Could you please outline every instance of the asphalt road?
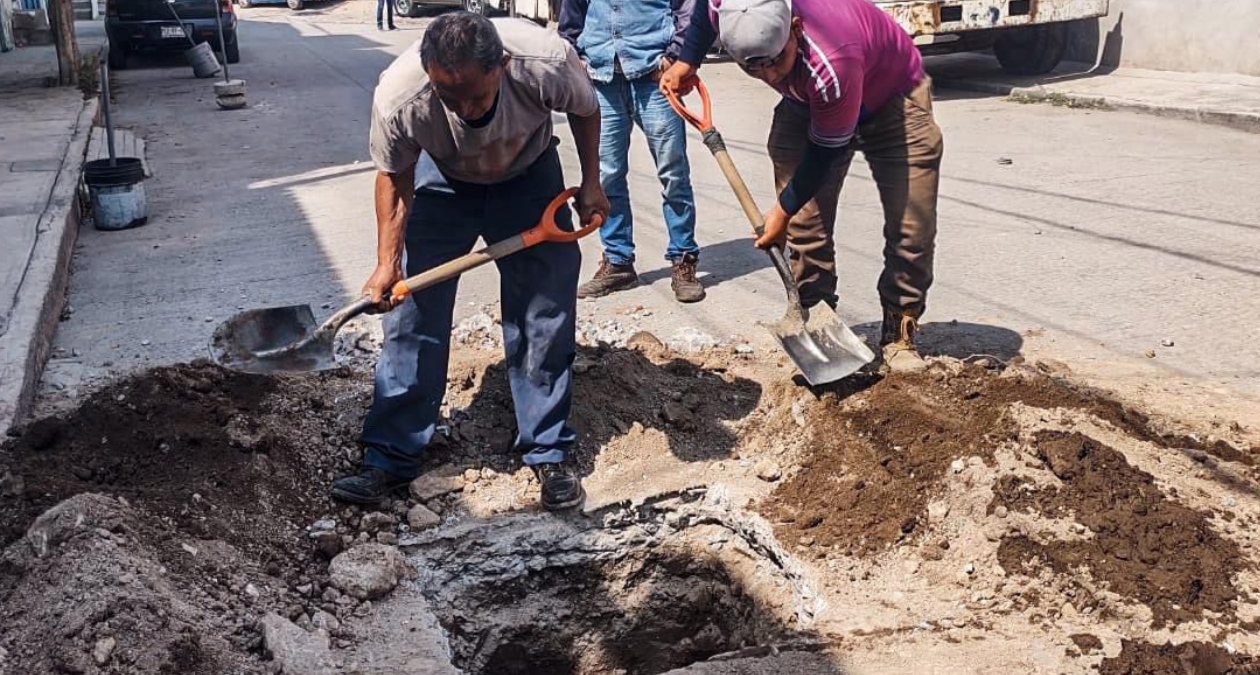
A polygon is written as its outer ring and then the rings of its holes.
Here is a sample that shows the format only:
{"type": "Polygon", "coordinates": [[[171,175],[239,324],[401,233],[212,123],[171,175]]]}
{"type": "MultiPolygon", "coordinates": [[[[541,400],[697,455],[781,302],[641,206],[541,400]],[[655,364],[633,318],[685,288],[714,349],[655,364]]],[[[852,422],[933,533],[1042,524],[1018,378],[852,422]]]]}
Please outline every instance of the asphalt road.
{"type": "MultiPolygon", "coordinates": [[[[1198,401],[1255,402],[1260,396],[1253,312],[1260,296],[1260,135],[1135,114],[1015,104],[993,97],[942,90],[935,108],[946,138],[936,284],[929,298],[928,348],[962,357],[981,352],[1006,358],[1018,352],[1063,363],[1082,376],[1137,396],[1157,398],[1172,390],[1198,401]]],[[[72,315],[60,327],[51,378],[70,384],[105,373],[202,357],[212,326],[240,308],[312,302],[320,315],[355,295],[374,262],[370,164],[366,149],[368,112],[375,80],[395,55],[419,38],[424,21],[403,21],[404,30],[380,34],[366,19],[373,3],[358,1],[294,15],[283,9],[243,9],[242,62],[231,73],[248,80],[250,108],[230,113],[215,109],[210,81],[194,79],[178,57],[141,61],[116,76],[117,123],[145,137],[155,177],[147,183],[152,222],[127,232],[82,231],[71,284],[72,315]]],[[[702,266],[710,299],[686,308],[672,301],[658,188],[641,136],[633,147],[632,186],[641,273],[648,284],[633,291],[580,305],[588,316],[615,317],[640,304],[649,311],[627,320],[667,338],[692,328],[725,340],[747,340],[774,353],[756,323],[781,315],[781,287],[763,255],[753,249],[745,221],[708,152],[694,135],[690,151],[698,203],[702,266]]],[[[876,190],[859,159],[844,191],[839,228],[845,318],[870,332],[880,316],[874,286],[881,262],[881,218],[876,190]]],[[[773,193],[764,141],[776,95],[728,64],[702,70],[715,97],[716,121],[760,204],[770,205],[773,193]]],[[[496,272],[485,268],[467,276],[460,289],[462,314],[497,299],[496,272]]],[[[557,126],[571,183],[578,179],[572,143],[562,120],[557,126]]],[[[599,261],[599,243],[584,242],[584,279],[599,261]]]]}

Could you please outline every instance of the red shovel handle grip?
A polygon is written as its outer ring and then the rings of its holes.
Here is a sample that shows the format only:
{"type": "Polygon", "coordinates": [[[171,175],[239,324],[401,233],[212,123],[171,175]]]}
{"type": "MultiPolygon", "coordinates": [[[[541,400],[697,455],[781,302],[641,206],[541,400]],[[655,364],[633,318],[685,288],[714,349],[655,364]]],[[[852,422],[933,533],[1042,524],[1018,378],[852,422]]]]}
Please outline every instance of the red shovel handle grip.
{"type": "Polygon", "coordinates": [[[701,111],[699,115],[687,108],[675,92],[667,91],[666,96],[674,110],[685,120],[703,133],[713,128],[711,100],[707,88],[699,78],[695,77],[695,88],[698,92],[701,100],[701,111]]]}
{"type": "Polygon", "coordinates": [[[579,192],[579,188],[569,188],[557,196],[547,207],[538,223],[520,234],[526,248],[545,241],[566,243],[576,241],[599,228],[603,222],[602,216],[595,214],[590,223],[572,232],[561,230],[556,221],[556,212],[579,192]]]}

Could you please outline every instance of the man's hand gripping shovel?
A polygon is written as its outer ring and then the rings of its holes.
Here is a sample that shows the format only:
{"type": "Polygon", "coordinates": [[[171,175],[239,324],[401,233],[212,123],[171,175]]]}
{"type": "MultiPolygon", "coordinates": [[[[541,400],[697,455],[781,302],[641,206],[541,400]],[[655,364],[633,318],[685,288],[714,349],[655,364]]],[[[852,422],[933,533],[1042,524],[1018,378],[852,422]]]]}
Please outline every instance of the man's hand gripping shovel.
{"type": "MultiPolygon", "coordinates": [[[[765,249],[785,288],[789,305],[783,318],[767,327],[812,386],[839,380],[857,371],[876,358],[871,349],[861,341],[828,305],[820,303],[808,310],[802,307],[795,282],[781,244],[765,249]]],[[[665,92],[675,111],[698,130],[736,196],[757,237],[764,233],[763,213],[757,206],[725,147],[722,137],[713,124],[711,102],[706,86],[696,78],[694,83],[701,100],[702,112],[698,115],[686,108],[675,93],[665,92]]]]}
{"type": "MultiPolygon", "coordinates": [[[[310,305],[300,305],[249,310],[235,315],[217,327],[210,342],[211,357],[218,364],[240,371],[260,373],[325,370],[337,366],[334,351],[334,338],[338,330],[352,318],[376,309],[370,298],[365,296],[338,311],[321,324],[317,325],[310,305]]],[[[480,266],[544,242],[574,242],[598,228],[602,223],[602,217],[596,215],[589,224],[573,232],[562,231],[555,222],[557,211],[579,191],[572,187],[557,196],[548,206],[539,222],[533,227],[519,234],[400,281],[390,291],[396,302],[413,293],[456,277],[480,266]]]]}

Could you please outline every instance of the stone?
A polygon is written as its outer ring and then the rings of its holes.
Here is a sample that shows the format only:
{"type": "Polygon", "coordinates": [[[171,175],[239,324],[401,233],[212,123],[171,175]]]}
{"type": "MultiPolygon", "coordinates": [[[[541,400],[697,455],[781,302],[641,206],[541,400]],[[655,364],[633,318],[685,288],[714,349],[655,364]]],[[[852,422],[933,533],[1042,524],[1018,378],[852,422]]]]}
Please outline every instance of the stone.
{"type": "Polygon", "coordinates": [[[778,481],[782,476],[782,471],[779,465],[770,460],[766,459],[758,463],[755,468],[756,475],[761,479],[770,482],[778,481]]]}
{"type": "Polygon", "coordinates": [[[263,619],[263,634],[266,647],[284,675],[333,675],[338,671],[334,666],[327,633],[319,629],[309,632],[285,618],[270,612],[263,619]]]}
{"type": "Polygon", "coordinates": [[[25,485],[24,478],[20,475],[9,472],[5,472],[0,479],[0,496],[7,497],[19,497],[23,495],[25,491],[25,485]]]}
{"type": "Polygon", "coordinates": [[[311,524],[308,528],[308,536],[314,540],[320,532],[328,531],[332,531],[336,529],[336,520],[328,518],[330,519],[322,519],[311,524]]]}
{"type": "Polygon", "coordinates": [[[454,492],[463,491],[464,483],[462,476],[454,474],[449,470],[440,469],[417,477],[410,485],[410,493],[417,501],[425,501],[454,492]]]}
{"type": "Polygon", "coordinates": [[[959,474],[965,469],[966,465],[964,461],[960,458],[955,460],[951,462],[950,467],[951,471],[955,474],[959,474]]]}
{"type": "Polygon", "coordinates": [[[407,521],[412,530],[417,531],[426,529],[437,526],[441,523],[441,517],[425,506],[421,504],[417,504],[410,509],[407,514],[407,521]]]}
{"type": "Polygon", "coordinates": [[[97,665],[103,667],[109,662],[117,645],[115,637],[105,637],[98,640],[93,649],[92,655],[93,659],[97,665]]]}
{"type": "Polygon", "coordinates": [[[395,517],[391,514],[380,512],[372,512],[363,516],[360,523],[360,527],[364,532],[373,533],[390,529],[395,525],[396,521],[395,517]]]}
{"type": "Polygon", "coordinates": [[[976,568],[974,564],[968,563],[963,567],[963,572],[968,575],[972,575],[976,572],[976,568]]]}
{"type": "Polygon", "coordinates": [[[342,592],[360,600],[369,600],[382,597],[394,589],[401,579],[410,577],[413,572],[403,556],[396,548],[378,543],[368,543],[359,545],[336,556],[330,564],[330,582],[342,592]]]}
{"type": "Polygon", "coordinates": [[[940,523],[950,514],[950,506],[947,502],[941,501],[929,503],[928,510],[929,521],[933,523],[940,523]]]}
{"type": "Polygon", "coordinates": [[[1008,517],[1008,508],[1004,505],[998,505],[994,510],[994,514],[997,518],[1002,519],[1008,517]]]}
{"type": "Polygon", "coordinates": [[[319,533],[315,540],[316,549],[329,558],[333,558],[343,551],[345,547],[343,536],[338,534],[334,531],[325,531],[319,533]]]}
{"type": "Polygon", "coordinates": [[[388,531],[383,531],[376,534],[376,542],[382,544],[389,546],[396,546],[400,540],[396,533],[388,531]]]}
{"type": "Polygon", "coordinates": [[[463,478],[466,485],[476,483],[480,480],[481,476],[480,471],[471,468],[465,470],[463,473],[463,478]]]}
{"type": "Polygon", "coordinates": [[[312,627],[317,630],[324,630],[331,634],[336,633],[341,629],[341,622],[333,615],[323,610],[318,610],[310,619],[312,627]]]}
{"type": "Polygon", "coordinates": [[[662,418],[671,425],[678,426],[685,426],[690,423],[692,417],[691,413],[685,406],[678,402],[672,400],[664,404],[661,413],[662,418]]]}

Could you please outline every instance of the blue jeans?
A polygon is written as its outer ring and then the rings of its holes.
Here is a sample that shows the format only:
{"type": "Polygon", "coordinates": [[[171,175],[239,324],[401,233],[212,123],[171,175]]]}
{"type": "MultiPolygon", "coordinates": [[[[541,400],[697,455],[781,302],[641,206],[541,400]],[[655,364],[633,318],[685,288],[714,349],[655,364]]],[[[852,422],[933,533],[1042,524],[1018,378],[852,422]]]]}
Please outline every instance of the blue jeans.
{"type": "Polygon", "coordinates": [[[394,0],[377,0],[376,17],[376,23],[378,27],[383,26],[382,19],[383,12],[387,14],[388,18],[388,27],[394,27],[394,0]]]}
{"type": "Polygon", "coordinates": [[[633,219],[627,184],[628,156],[631,130],[636,125],[643,130],[662,185],[663,213],[669,237],[666,259],[676,260],[689,253],[698,254],[699,248],[695,240],[695,203],[686,151],[685,123],[673,110],[650,76],[629,80],[617,73],[610,83],[594,82],[601,109],[600,171],[602,184],[611,206],[609,218],[600,231],[606,258],[613,264],[625,265],[634,262],[633,219]]]}
{"type": "MultiPolygon", "coordinates": [[[[518,428],[515,445],[527,465],[563,461],[577,436],[567,423],[571,405],[571,365],[575,356],[575,314],[580,255],[577,243],[542,243],[497,261],[501,282],[502,324],[507,368],[518,428]]],[[[417,292],[383,318],[385,340],[375,374],[374,399],[364,424],[362,440],[368,447],[363,464],[403,478],[417,476],[420,456],[433,437],[446,386],[453,314],[458,278],[417,292]]],[[[448,181],[453,192],[417,191],[407,224],[405,269],[408,277],[470,252],[479,236],[491,243],[511,237],[536,224],[548,203],[565,188],[558,155],[553,147],[520,177],[494,185],[472,185],[448,181]]],[[[562,229],[573,229],[568,207],[560,209],[556,218],[562,229]]]]}

